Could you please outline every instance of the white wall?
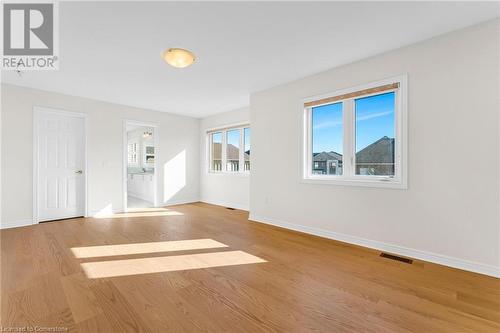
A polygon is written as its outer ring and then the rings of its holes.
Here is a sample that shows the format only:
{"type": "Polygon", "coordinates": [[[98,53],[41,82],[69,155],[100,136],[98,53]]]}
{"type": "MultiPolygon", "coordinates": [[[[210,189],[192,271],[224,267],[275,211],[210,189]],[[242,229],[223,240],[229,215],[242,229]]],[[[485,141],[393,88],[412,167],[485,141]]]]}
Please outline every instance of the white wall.
{"type": "Polygon", "coordinates": [[[218,205],[247,210],[249,209],[249,175],[222,173],[208,173],[207,143],[206,134],[208,129],[221,128],[228,125],[237,124],[249,124],[249,108],[245,108],[219,114],[202,119],[200,123],[200,155],[201,163],[200,186],[200,195],[201,201],[218,205]]]}
{"type": "Polygon", "coordinates": [[[2,121],[2,220],[3,225],[12,225],[31,222],[32,216],[32,168],[33,146],[33,106],[40,106],[86,113],[88,118],[88,137],[87,141],[88,153],[88,185],[89,211],[91,215],[110,207],[115,211],[123,210],[122,204],[123,123],[124,119],[157,123],[159,139],[157,166],[159,171],[158,192],[160,200],[163,204],[198,201],[199,197],[199,119],[178,116],[162,112],[150,111],[93,100],[15,86],[2,84],[2,107],[1,111],[2,121]]]}
{"type": "Polygon", "coordinates": [[[496,20],[455,32],[417,44],[324,72],[300,80],[251,95],[250,110],[252,129],[252,175],[250,187],[250,211],[253,219],[377,248],[493,275],[500,275],[500,240],[499,191],[500,163],[499,112],[500,21],[496,20]],[[409,85],[409,189],[402,190],[324,185],[300,183],[299,166],[301,162],[299,129],[302,112],[301,99],[398,75],[408,73],[409,85]]]}

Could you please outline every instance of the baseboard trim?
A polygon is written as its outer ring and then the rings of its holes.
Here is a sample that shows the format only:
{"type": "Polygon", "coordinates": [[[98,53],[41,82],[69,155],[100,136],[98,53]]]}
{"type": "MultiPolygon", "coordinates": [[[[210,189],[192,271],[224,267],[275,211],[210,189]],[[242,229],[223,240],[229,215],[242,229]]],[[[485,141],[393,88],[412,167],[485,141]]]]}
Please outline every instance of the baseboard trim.
{"type": "Polygon", "coordinates": [[[2,223],[0,225],[0,229],[6,229],[11,228],[22,227],[26,226],[33,225],[33,219],[20,219],[22,220],[8,221],[2,221],[2,223]]]}
{"type": "Polygon", "coordinates": [[[201,202],[214,205],[232,208],[240,210],[249,211],[249,207],[245,205],[238,204],[229,202],[223,202],[210,200],[202,199],[201,202]]]}
{"type": "Polygon", "coordinates": [[[463,270],[482,274],[498,278],[500,278],[500,267],[466,260],[439,254],[429,252],[400,246],[340,233],[318,228],[311,227],[290,223],[271,218],[253,214],[250,214],[249,220],[262,223],[284,228],[309,234],[339,241],[395,254],[455,268],[463,270]]]}
{"type": "Polygon", "coordinates": [[[182,200],[170,201],[166,203],[161,204],[163,205],[157,206],[158,207],[165,207],[177,205],[189,204],[198,202],[201,201],[197,199],[194,199],[190,200],[182,200]]]}

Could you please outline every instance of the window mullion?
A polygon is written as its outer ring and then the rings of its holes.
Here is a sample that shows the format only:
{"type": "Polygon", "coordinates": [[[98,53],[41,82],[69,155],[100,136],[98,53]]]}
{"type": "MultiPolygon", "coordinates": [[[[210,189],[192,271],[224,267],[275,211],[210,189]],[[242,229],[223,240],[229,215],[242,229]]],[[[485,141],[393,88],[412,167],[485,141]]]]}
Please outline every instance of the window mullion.
{"type": "Polygon", "coordinates": [[[343,177],[351,177],[355,174],[354,169],[354,136],[355,132],[354,119],[354,101],[351,99],[343,101],[343,112],[344,134],[344,143],[343,147],[344,151],[343,166],[343,177]]]}
{"type": "Polygon", "coordinates": [[[303,136],[304,165],[303,179],[309,183],[343,184],[357,186],[389,187],[407,189],[408,134],[407,127],[407,75],[395,77],[353,88],[341,90],[330,94],[304,99],[303,136]],[[339,163],[339,157],[333,155],[331,146],[333,150],[342,149],[342,174],[333,171],[334,163],[339,163]],[[317,146],[319,157],[313,150],[313,146],[317,146]],[[342,147],[337,147],[342,139],[342,147]],[[316,110],[319,116],[316,120],[316,110]],[[313,138],[319,141],[314,143],[313,138]]]}

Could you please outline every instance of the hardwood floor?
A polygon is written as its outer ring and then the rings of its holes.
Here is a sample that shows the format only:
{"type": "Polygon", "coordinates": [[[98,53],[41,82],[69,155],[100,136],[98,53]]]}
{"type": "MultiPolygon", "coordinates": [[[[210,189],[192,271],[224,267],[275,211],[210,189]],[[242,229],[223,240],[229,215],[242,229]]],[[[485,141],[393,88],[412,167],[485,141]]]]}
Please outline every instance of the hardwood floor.
{"type": "Polygon", "coordinates": [[[75,219],[1,231],[1,325],[4,329],[10,327],[59,327],[61,332],[310,332],[500,332],[500,279],[462,271],[416,260],[408,264],[380,257],[378,252],[338,242],[248,221],[246,212],[198,203],[101,219],[75,219]]]}

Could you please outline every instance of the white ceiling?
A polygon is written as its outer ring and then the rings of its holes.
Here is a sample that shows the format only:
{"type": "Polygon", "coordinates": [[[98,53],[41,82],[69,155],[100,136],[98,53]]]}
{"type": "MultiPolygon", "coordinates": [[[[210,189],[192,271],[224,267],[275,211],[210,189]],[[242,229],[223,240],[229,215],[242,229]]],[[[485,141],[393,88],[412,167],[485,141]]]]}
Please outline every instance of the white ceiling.
{"type": "Polygon", "coordinates": [[[20,77],[14,72],[2,72],[3,82],[156,110],[201,117],[248,105],[250,93],[264,89],[324,70],[406,45],[499,16],[499,3],[459,2],[276,2],[272,3],[258,2],[179,3],[165,2],[60,2],[60,71],[26,72],[20,77]],[[183,47],[192,50],[197,56],[196,64],[186,69],[176,69],[166,65],[160,57],[163,50],[170,47],[183,47]]]}

